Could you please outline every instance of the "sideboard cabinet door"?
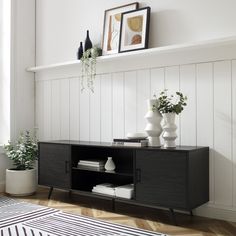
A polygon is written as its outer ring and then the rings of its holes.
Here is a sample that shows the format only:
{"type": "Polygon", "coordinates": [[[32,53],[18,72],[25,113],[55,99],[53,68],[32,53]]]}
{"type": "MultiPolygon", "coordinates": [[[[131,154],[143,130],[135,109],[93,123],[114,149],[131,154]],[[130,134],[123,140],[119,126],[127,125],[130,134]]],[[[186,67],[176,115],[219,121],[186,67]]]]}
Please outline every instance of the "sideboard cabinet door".
{"type": "Polygon", "coordinates": [[[40,143],[39,146],[39,185],[43,185],[65,189],[70,189],[71,181],[70,182],[71,173],[70,168],[71,170],[70,163],[70,146],[68,145],[54,144],[40,143]]]}
{"type": "Polygon", "coordinates": [[[171,208],[176,208],[185,209],[187,204],[186,192],[186,188],[187,158],[187,154],[183,152],[154,151],[136,150],[136,172],[135,185],[136,201],[145,203],[147,204],[161,206],[171,208]]]}

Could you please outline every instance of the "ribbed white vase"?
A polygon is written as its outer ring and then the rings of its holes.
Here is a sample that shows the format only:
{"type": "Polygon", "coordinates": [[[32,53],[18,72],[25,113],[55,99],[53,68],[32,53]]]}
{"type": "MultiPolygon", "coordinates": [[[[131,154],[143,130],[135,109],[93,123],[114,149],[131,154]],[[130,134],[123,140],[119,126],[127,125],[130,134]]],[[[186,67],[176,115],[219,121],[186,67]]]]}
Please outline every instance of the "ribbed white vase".
{"type": "Polygon", "coordinates": [[[176,147],[176,145],[175,141],[177,137],[176,131],[177,129],[177,125],[176,127],[175,120],[176,114],[174,113],[164,113],[163,115],[164,123],[163,127],[163,131],[164,147],[167,148],[172,148],[176,147]]]}
{"type": "Polygon", "coordinates": [[[148,136],[148,140],[149,140],[148,146],[159,147],[161,146],[160,137],[160,136],[162,132],[162,128],[161,124],[162,116],[158,110],[153,110],[153,105],[157,107],[158,107],[158,100],[156,99],[148,99],[147,101],[148,111],[145,116],[146,119],[148,123],[147,124],[145,128],[145,130],[148,136]]]}

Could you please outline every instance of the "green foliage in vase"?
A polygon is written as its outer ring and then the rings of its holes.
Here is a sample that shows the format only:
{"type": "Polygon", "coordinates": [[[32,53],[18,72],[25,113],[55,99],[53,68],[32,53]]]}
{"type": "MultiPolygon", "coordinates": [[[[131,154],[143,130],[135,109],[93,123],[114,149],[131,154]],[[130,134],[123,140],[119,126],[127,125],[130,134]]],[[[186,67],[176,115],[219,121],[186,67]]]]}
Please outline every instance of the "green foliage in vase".
{"type": "Polygon", "coordinates": [[[38,151],[38,147],[36,138],[31,136],[29,131],[24,131],[26,132],[21,133],[18,139],[15,143],[8,141],[8,144],[4,145],[4,150],[6,154],[13,162],[13,163],[16,168],[16,170],[23,170],[32,169],[36,159],[37,161],[38,151]]]}
{"type": "Polygon", "coordinates": [[[90,49],[86,50],[83,54],[82,58],[81,59],[82,64],[81,79],[81,89],[82,91],[85,89],[84,82],[85,78],[87,81],[87,86],[93,93],[94,91],[94,82],[96,75],[96,69],[97,57],[100,56],[102,51],[101,48],[95,46],[90,49]]]}
{"type": "Polygon", "coordinates": [[[175,96],[173,95],[168,96],[167,92],[168,90],[166,89],[160,93],[160,95],[158,99],[159,103],[157,108],[155,108],[161,112],[159,113],[174,113],[178,115],[179,114],[183,111],[184,107],[185,106],[187,105],[186,100],[187,102],[187,97],[185,96],[180,92],[175,92],[175,96]]]}

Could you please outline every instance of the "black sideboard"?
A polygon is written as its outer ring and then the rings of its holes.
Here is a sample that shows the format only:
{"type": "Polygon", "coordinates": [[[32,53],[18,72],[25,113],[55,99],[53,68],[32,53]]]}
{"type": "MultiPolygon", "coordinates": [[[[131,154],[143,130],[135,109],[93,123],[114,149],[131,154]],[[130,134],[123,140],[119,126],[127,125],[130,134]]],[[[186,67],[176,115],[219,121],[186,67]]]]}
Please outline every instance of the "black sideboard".
{"type": "Polygon", "coordinates": [[[50,187],[49,198],[50,198],[53,188],[65,189],[76,194],[79,201],[84,202],[105,208],[109,210],[117,211],[121,210],[129,205],[132,209],[132,206],[163,207],[167,208],[171,210],[178,209],[192,212],[193,209],[209,201],[209,147],[199,147],[181,146],[171,149],[147,147],[140,148],[136,147],[113,146],[109,143],[67,141],[51,141],[49,142],[39,142],[39,184],[50,187]],[[117,185],[134,184],[134,196],[131,200],[93,193],[91,190],[97,184],[110,182],[117,185]],[[80,159],[92,159],[97,158],[106,160],[108,156],[112,156],[116,166],[115,172],[111,172],[81,169],[76,166],[80,159]]]}

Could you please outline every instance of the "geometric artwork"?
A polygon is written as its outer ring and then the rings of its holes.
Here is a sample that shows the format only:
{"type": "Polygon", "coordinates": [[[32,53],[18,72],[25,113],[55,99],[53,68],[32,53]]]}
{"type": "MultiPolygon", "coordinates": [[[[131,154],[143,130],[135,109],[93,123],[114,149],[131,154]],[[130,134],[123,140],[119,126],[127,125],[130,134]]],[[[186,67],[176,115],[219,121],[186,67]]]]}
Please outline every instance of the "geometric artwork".
{"type": "Polygon", "coordinates": [[[110,9],[106,10],[104,16],[103,38],[102,48],[103,50],[103,55],[118,53],[120,34],[121,14],[124,12],[134,10],[138,8],[138,4],[139,3],[135,2],[130,4],[129,4],[110,9]]]}
{"type": "Polygon", "coordinates": [[[150,7],[146,7],[144,8],[123,13],[122,12],[121,21],[121,30],[120,35],[119,52],[131,51],[136,50],[144,49],[148,48],[148,42],[150,19],[150,7]]]}

